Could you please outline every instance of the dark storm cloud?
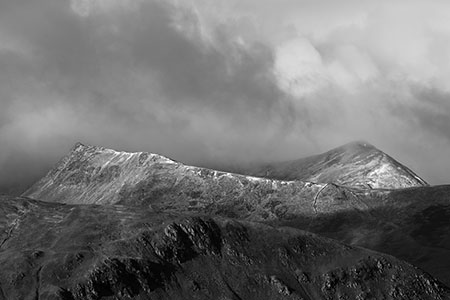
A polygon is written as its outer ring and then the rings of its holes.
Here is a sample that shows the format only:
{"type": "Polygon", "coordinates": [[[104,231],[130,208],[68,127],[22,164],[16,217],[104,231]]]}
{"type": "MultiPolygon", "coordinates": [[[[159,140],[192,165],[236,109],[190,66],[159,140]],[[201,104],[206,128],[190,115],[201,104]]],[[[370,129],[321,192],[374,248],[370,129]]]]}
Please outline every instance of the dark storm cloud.
{"type": "Polygon", "coordinates": [[[320,151],[356,139],[368,140],[423,174],[439,182],[432,174],[443,174],[450,161],[443,155],[450,144],[447,127],[449,65],[450,29],[445,2],[405,1],[389,2],[347,1],[257,1],[251,0],[219,2],[204,1],[116,0],[17,0],[0,2],[0,179],[5,184],[25,182],[44,172],[77,141],[125,150],[158,152],[189,163],[205,164],[249,160],[294,158],[320,151]],[[442,162],[434,165],[422,163],[438,156],[442,162]]]}
{"type": "Polygon", "coordinates": [[[221,41],[210,45],[202,39],[197,17],[189,8],[158,1],[147,1],[128,7],[112,2],[78,11],[74,3],[49,0],[36,1],[19,1],[15,4],[1,3],[1,37],[5,46],[0,50],[2,115],[0,128],[2,177],[6,183],[14,182],[24,171],[29,175],[40,173],[64,153],[78,140],[122,149],[160,152],[186,161],[199,161],[217,158],[216,152],[227,151],[246,139],[253,144],[262,134],[251,137],[256,128],[271,126],[272,114],[278,123],[275,127],[285,127],[290,118],[287,114],[281,118],[276,115],[282,110],[288,110],[289,105],[279,102],[285,96],[276,86],[271,69],[273,58],[271,49],[261,41],[242,45],[233,40],[223,28],[213,28],[212,34],[221,41]],[[174,15],[180,13],[188,17],[177,24],[174,15]],[[191,36],[177,29],[177,25],[183,30],[191,26],[191,36]]]}

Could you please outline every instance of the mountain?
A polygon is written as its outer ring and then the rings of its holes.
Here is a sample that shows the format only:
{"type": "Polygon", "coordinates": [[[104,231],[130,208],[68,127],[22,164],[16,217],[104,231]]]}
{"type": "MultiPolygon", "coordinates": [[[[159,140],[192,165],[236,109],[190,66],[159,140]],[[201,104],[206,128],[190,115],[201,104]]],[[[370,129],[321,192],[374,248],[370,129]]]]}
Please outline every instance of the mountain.
{"type": "Polygon", "coordinates": [[[432,187],[426,186],[404,189],[371,189],[363,185],[358,187],[348,187],[330,183],[316,183],[297,181],[285,181],[247,176],[188,166],[156,154],[119,152],[99,147],[78,144],[58,165],[24,194],[32,198],[71,204],[116,204],[142,207],[156,211],[176,213],[199,213],[262,222],[276,226],[289,226],[323,235],[356,246],[360,246],[390,254],[419,266],[450,286],[450,236],[450,186],[432,187]]]}
{"type": "Polygon", "coordinates": [[[326,183],[331,182],[342,185],[353,186],[363,186],[371,188],[384,188],[388,189],[414,187],[417,186],[425,186],[428,184],[412,171],[385,153],[366,142],[353,142],[318,155],[312,156],[300,159],[282,162],[264,164],[235,170],[236,172],[253,176],[282,180],[297,180],[320,183],[326,183]]]}
{"type": "Polygon", "coordinates": [[[1,197],[0,202],[0,266],[0,299],[59,299],[63,300],[98,299],[287,299],[450,299],[450,290],[427,274],[409,264],[390,256],[351,246],[288,227],[274,227],[263,224],[202,215],[160,212],[133,206],[85,205],[71,205],[44,202],[23,198],[1,197]]]}
{"type": "Polygon", "coordinates": [[[78,204],[111,204],[134,205],[161,207],[165,209],[184,210],[205,210],[221,203],[234,203],[236,208],[246,205],[260,204],[271,205],[279,199],[285,201],[289,199],[295,206],[302,202],[304,211],[314,212],[312,199],[323,185],[296,181],[280,181],[241,175],[185,165],[160,155],[140,152],[136,153],[120,152],[100,147],[78,144],[47,175],[25,192],[23,196],[55,202],[78,204]]]}

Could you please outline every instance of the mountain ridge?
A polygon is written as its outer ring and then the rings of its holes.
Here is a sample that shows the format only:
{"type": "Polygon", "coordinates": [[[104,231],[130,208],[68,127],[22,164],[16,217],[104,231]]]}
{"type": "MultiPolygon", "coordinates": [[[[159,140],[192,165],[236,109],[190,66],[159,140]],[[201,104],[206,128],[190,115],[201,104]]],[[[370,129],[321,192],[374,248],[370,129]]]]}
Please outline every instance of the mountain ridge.
{"type": "MultiPolygon", "coordinates": [[[[190,166],[158,154],[143,152],[133,152],[117,151],[103,147],[87,145],[80,143],[75,144],[70,153],[61,159],[52,170],[21,195],[33,198],[60,199],[74,198],[74,190],[63,184],[88,184],[92,177],[104,182],[112,179],[116,181],[114,187],[109,186],[94,194],[88,187],[84,186],[85,203],[117,203],[119,191],[111,192],[122,184],[137,185],[139,180],[149,176],[147,169],[156,167],[168,169],[170,164],[175,169],[181,169],[185,172],[212,175],[217,178],[226,176],[253,181],[267,181],[283,183],[288,182],[296,182],[306,184],[317,185],[331,183],[366,188],[400,188],[429,185],[413,172],[370,144],[363,142],[353,142],[312,157],[259,167],[253,170],[245,169],[230,172],[190,166]],[[47,195],[49,191],[55,193],[55,184],[58,180],[62,184],[56,194],[60,194],[59,198],[55,195],[47,195]],[[356,168],[354,162],[361,152],[371,154],[358,161],[356,168]],[[128,168],[126,176],[120,173],[128,168]],[[381,164],[380,160],[387,160],[387,163],[381,164]],[[66,173],[70,173],[72,177],[68,178],[66,173]],[[127,181],[120,184],[119,179],[127,181]],[[330,165],[330,160],[335,162],[330,165]],[[73,197],[65,197],[66,194],[73,197]],[[376,168],[371,169],[375,164],[376,168]]],[[[79,196],[80,189],[75,194],[79,196]]]]}
{"type": "MultiPolygon", "coordinates": [[[[146,188],[159,191],[163,190],[176,196],[185,189],[194,194],[199,192],[195,187],[209,190],[205,198],[216,198],[224,196],[225,190],[217,192],[216,190],[225,187],[230,194],[235,194],[232,188],[249,193],[252,189],[269,190],[273,187],[291,187],[295,189],[300,189],[313,185],[305,182],[275,180],[214,170],[186,165],[158,154],[142,152],[130,152],[118,151],[96,146],[87,146],[79,143],[51,170],[46,175],[22,195],[37,199],[44,198],[55,202],[71,200],[75,203],[96,204],[122,204],[125,196],[133,198],[134,186],[141,191],[146,188]],[[128,186],[133,192],[127,191],[128,186]]],[[[144,201],[152,195],[140,195],[136,201],[144,201]]],[[[193,195],[193,200],[202,197],[193,195]]]]}

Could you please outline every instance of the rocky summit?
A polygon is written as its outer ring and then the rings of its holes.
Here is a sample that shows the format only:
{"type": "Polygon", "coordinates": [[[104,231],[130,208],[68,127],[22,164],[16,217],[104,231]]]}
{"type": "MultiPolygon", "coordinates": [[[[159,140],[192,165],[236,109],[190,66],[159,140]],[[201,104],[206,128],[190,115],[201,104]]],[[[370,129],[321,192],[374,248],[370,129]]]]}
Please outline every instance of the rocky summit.
{"type": "Polygon", "coordinates": [[[288,227],[275,227],[257,223],[203,215],[157,212],[129,206],[71,205],[38,201],[25,198],[2,197],[0,203],[0,226],[2,230],[0,249],[0,299],[212,299],[306,299],[450,299],[449,289],[422,271],[393,257],[351,246],[288,227]]]}
{"type": "Polygon", "coordinates": [[[376,189],[381,188],[390,189],[414,187],[428,185],[425,181],[408,168],[397,161],[388,155],[367,142],[360,141],[347,144],[318,155],[308,157],[295,160],[257,165],[247,168],[236,169],[236,172],[254,176],[282,180],[297,180],[321,183],[333,183],[350,186],[359,186],[376,189]]]}

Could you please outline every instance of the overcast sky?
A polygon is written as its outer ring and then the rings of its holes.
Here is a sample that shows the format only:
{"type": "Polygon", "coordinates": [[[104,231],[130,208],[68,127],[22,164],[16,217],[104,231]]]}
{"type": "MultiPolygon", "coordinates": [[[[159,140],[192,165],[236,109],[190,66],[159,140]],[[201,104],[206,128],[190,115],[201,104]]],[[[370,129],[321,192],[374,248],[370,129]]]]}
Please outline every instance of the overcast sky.
{"type": "Polygon", "coordinates": [[[291,159],[321,152],[353,140],[366,140],[407,165],[432,184],[450,183],[450,1],[380,0],[375,1],[353,0],[165,0],[0,0],[0,185],[24,182],[45,172],[78,141],[123,150],[156,152],[187,163],[207,165],[213,163],[291,159]]]}

